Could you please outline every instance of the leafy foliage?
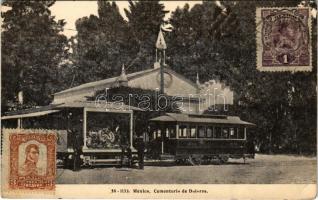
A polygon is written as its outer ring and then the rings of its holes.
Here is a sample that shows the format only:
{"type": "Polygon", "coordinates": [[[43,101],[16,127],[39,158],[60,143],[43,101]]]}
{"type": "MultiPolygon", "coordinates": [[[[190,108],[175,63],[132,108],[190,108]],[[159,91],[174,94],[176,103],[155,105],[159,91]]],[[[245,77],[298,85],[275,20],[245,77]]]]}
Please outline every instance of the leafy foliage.
{"type": "Polygon", "coordinates": [[[104,78],[111,77],[120,73],[121,65],[127,62],[129,58],[128,51],[133,44],[130,37],[125,34],[128,32],[128,27],[126,22],[120,14],[118,7],[115,2],[111,3],[107,1],[98,1],[98,16],[92,15],[88,17],[84,17],[76,21],[76,28],[78,32],[76,39],[77,41],[73,46],[74,51],[73,58],[75,65],[73,72],[76,73],[75,81],[74,85],[76,85],[87,82],[94,81],[104,78]]]}
{"type": "Polygon", "coordinates": [[[129,32],[137,43],[137,51],[133,55],[135,59],[131,60],[128,67],[131,67],[131,70],[136,71],[142,70],[148,68],[152,66],[155,59],[155,44],[160,26],[164,21],[164,15],[169,12],[164,10],[164,5],[157,0],[151,1],[140,1],[134,2],[129,0],[129,10],[125,9],[125,12],[128,19],[129,32]]]}
{"type": "Polygon", "coordinates": [[[119,12],[118,7],[115,2],[104,1],[100,0],[98,3],[98,16],[93,15],[79,19],[76,23],[76,28],[78,33],[76,38],[77,42],[73,47],[74,51],[73,59],[76,67],[73,70],[76,74],[74,85],[111,77],[120,74],[122,64],[126,65],[128,71],[137,71],[142,70],[152,65],[154,53],[154,44],[160,25],[163,21],[166,12],[162,4],[157,1],[151,1],[147,2],[141,1],[135,2],[129,1],[130,5],[130,9],[125,11],[129,22],[125,21],[119,12]]]}
{"type": "MultiPolygon", "coordinates": [[[[258,127],[253,130],[255,142],[262,152],[283,152],[298,153],[315,152],[316,142],[317,65],[317,21],[313,18],[312,28],[313,72],[281,72],[269,73],[256,70],[256,34],[255,13],[256,7],[297,6],[299,1],[279,0],[281,1],[222,1],[223,8],[213,2],[207,1],[197,4],[191,9],[186,5],[173,11],[170,22],[174,27],[173,32],[164,34],[167,44],[167,64],[174,70],[186,76],[194,81],[198,72],[202,83],[211,79],[219,79],[229,85],[235,93],[234,104],[228,114],[238,115],[245,120],[255,123],[258,127]]],[[[66,54],[66,40],[65,36],[58,34],[63,28],[65,22],[61,21],[55,22],[48,9],[55,1],[35,2],[16,2],[7,1],[2,4],[11,6],[12,10],[2,14],[4,18],[2,40],[2,104],[12,101],[16,101],[16,93],[22,89],[25,91],[27,102],[38,104],[43,104],[49,101],[49,94],[56,90],[55,85],[61,84],[64,79],[63,88],[69,80],[73,86],[83,83],[116,76],[120,74],[121,64],[126,64],[128,73],[148,69],[153,65],[155,53],[155,43],[160,25],[164,22],[165,10],[164,5],[158,1],[129,1],[129,9],[125,10],[128,22],[121,16],[116,3],[99,0],[98,5],[98,16],[93,15],[79,19],[76,24],[78,32],[77,36],[71,40],[73,51],[70,64],[61,65],[60,61],[66,54]]],[[[114,94],[119,92],[126,95],[130,92],[138,94],[153,94],[153,91],[144,91],[140,89],[115,88],[108,92],[114,94]]],[[[139,122],[136,130],[143,130],[144,124],[154,112],[138,118],[139,122]]],[[[136,104],[141,100],[135,99],[136,104]]]]}
{"type": "MultiPolygon", "coordinates": [[[[212,2],[205,2],[195,5],[191,10],[187,4],[182,8],[177,8],[172,14],[170,21],[174,27],[174,31],[166,36],[169,46],[167,55],[172,59],[167,61],[172,68],[188,77],[194,81],[197,72],[202,82],[212,79],[220,79],[232,88],[235,93],[234,104],[228,114],[238,115],[258,125],[253,131],[255,136],[255,142],[262,152],[285,152],[296,153],[315,152],[316,146],[316,103],[317,99],[316,90],[317,81],[316,76],[317,69],[315,56],[312,63],[314,67],[312,72],[299,72],[295,73],[283,72],[269,73],[256,71],[256,34],[255,13],[256,7],[297,6],[300,2],[294,1],[260,2],[251,1],[233,2],[221,2],[226,8],[226,13],[212,2]]],[[[317,54],[317,32],[316,19],[312,18],[313,22],[312,43],[313,55],[317,54]]]]}
{"type": "Polygon", "coordinates": [[[58,83],[58,67],[61,60],[67,56],[67,39],[64,35],[60,34],[65,24],[63,20],[56,21],[51,15],[49,7],[53,5],[54,1],[5,1],[1,4],[12,8],[2,14],[3,22],[2,26],[3,30],[1,35],[2,53],[2,64],[1,68],[2,82],[2,111],[6,111],[10,107],[17,107],[17,95],[19,91],[23,91],[24,95],[24,106],[43,105],[49,103],[53,93],[57,90],[58,83]]]}

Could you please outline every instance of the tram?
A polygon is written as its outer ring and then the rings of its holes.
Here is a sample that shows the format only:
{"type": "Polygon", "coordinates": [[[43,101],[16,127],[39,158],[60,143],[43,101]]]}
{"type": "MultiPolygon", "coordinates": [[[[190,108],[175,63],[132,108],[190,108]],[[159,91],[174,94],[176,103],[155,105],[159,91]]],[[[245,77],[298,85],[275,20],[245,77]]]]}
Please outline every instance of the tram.
{"type": "Polygon", "coordinates": [[[208,163],[216,159],[223,163],[227,161],[230,158],[243,158],[245,163],[245,158],[254,158],[254,146],[251,139],[252,137],[246,130],[254,126],[254,124],[241,120],[238,116],[214,115],[182,114],[183,113],[167,113],[149,120],[151,123],[148,139],[148,155],[157,158],[168,158],[173,159],[178,163],[190,162],[192,164],[208,163]]]}
{"type": "MultiPolygon", "coordinates": [[[[70,168],[75,168],[81,166],[92,166],[109,164],[115,165],[123,162],[123,146],[130,150],[130,157],[126,158],[126,163],[132,163],[138,159],[134,140],[137,136],[135,129],[136,112],[144,112],[140,109],[135,107],[123,105],[119,107],[112,103],[108,103],[103,105],[98,105],[94,102],[85,101],[67,103],[56,105],[52,105],[31,109],[11,112],[2,117],[2,128],[41,129],[54,130],[57,134],[57,163],[70,168]]],[[[150,118],[149,123],[148,131],[144,133],[144,141],[146,145],[145,153],[146,159],[173,159],[178,163],[182,163],[189,162],[194,165],[195,164],[207,163],[217,159],[222,162],[226,162],[230,158],[250,158],[254,158],[254,148],[251,142],[251,136],[246,130],[255,125],[241,120],[238,116],[215,115],[206,115],[175,113],[167,113],[151,119],[150,118]]]]}
{"type": "MultiPolygon", "coordinates": [[[[122,150],[123,146],[130,150],[132,155],[132,159],[136,160],[137,150],[133,147],[134,127],[134,112],[143,111],[135,107],[122,104],[119,105],[111,102],[101,102],[97,103],[92,101],[77,101],[75,102],[58,104],[10,112],[1,117],[2,123],[2,128],[37,129],[49,130],[55,132],[57,136],[57,164],[72,169],[82,166],[115,165],[119,165],[122,161],[122,150]]],[[[126,156],[125,163],[132,163],[126,156]]]]}

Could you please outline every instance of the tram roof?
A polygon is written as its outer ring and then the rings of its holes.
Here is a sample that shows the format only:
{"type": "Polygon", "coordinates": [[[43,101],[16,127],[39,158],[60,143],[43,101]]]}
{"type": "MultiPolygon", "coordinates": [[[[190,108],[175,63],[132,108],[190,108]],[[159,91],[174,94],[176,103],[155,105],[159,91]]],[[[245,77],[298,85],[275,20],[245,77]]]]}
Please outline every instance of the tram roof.
{"type": "Polygon", "coordinates": [[[165,113],[167,114],[157,117],[153,118],[149,121],[160,122],[173,122],[194,123],[202,123],[225,124],[232,124],[245,125],[249,125],[254,126],[255,124],[241,120],[238,116],[215,115],[206,115],[190,114],[170,113],[165,113]]]}

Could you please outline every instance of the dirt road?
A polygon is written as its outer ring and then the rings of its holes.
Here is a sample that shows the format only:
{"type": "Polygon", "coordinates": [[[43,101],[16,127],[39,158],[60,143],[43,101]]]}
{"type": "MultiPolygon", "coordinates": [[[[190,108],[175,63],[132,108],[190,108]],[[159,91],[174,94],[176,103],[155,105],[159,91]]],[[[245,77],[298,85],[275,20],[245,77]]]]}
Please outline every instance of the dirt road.
{"type": "Polygon", "coordinates": [[[281,155],[256,155],[255,159],[249,159],[245,165],[242,159],[238,160],[230,160],[229,163],[221,165],[179,166],[171,162],[161,163],[148,163],[144,170],[132,169],[121,169],[113,167],[102,167],[91,169],[82,169],[78,172],[74,172],[70,170],[60,169],[57,170],[57,184],[73,184],[77,183],[86,184],[234,184],[238,183],[243,184],[265,184],[312,183],[316,183],[316,158],[312,157],[293,156],[281,155]]]}

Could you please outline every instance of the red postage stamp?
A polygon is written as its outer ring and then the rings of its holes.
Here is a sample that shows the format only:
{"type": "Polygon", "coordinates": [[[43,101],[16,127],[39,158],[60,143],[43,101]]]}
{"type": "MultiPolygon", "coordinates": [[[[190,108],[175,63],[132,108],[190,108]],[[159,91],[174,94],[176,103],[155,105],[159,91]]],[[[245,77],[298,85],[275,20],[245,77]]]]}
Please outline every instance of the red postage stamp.
{"type": "Polygon", "coordinates": [[[311,22],[310,13],[308,8],[294,8],[284,7],[282,8],[258,8],[256,12],[257,38],[257,68],[261,71],[312,71],[311,50],[311,22]]]}
{"type": "Polygon", "coordinates": [[[34,131],[27,131],[14,129],[7,132],[7,140],[3,141],[7,143],[6,154],[8,155],[7,164],[7,172],[6,176],[7,182],[7,189],[11,191],[21,190],[44,191],[51,191],[55,189],[56,165],[56,134],[43,131],[42,134],[40,130],[34,131]]]}

